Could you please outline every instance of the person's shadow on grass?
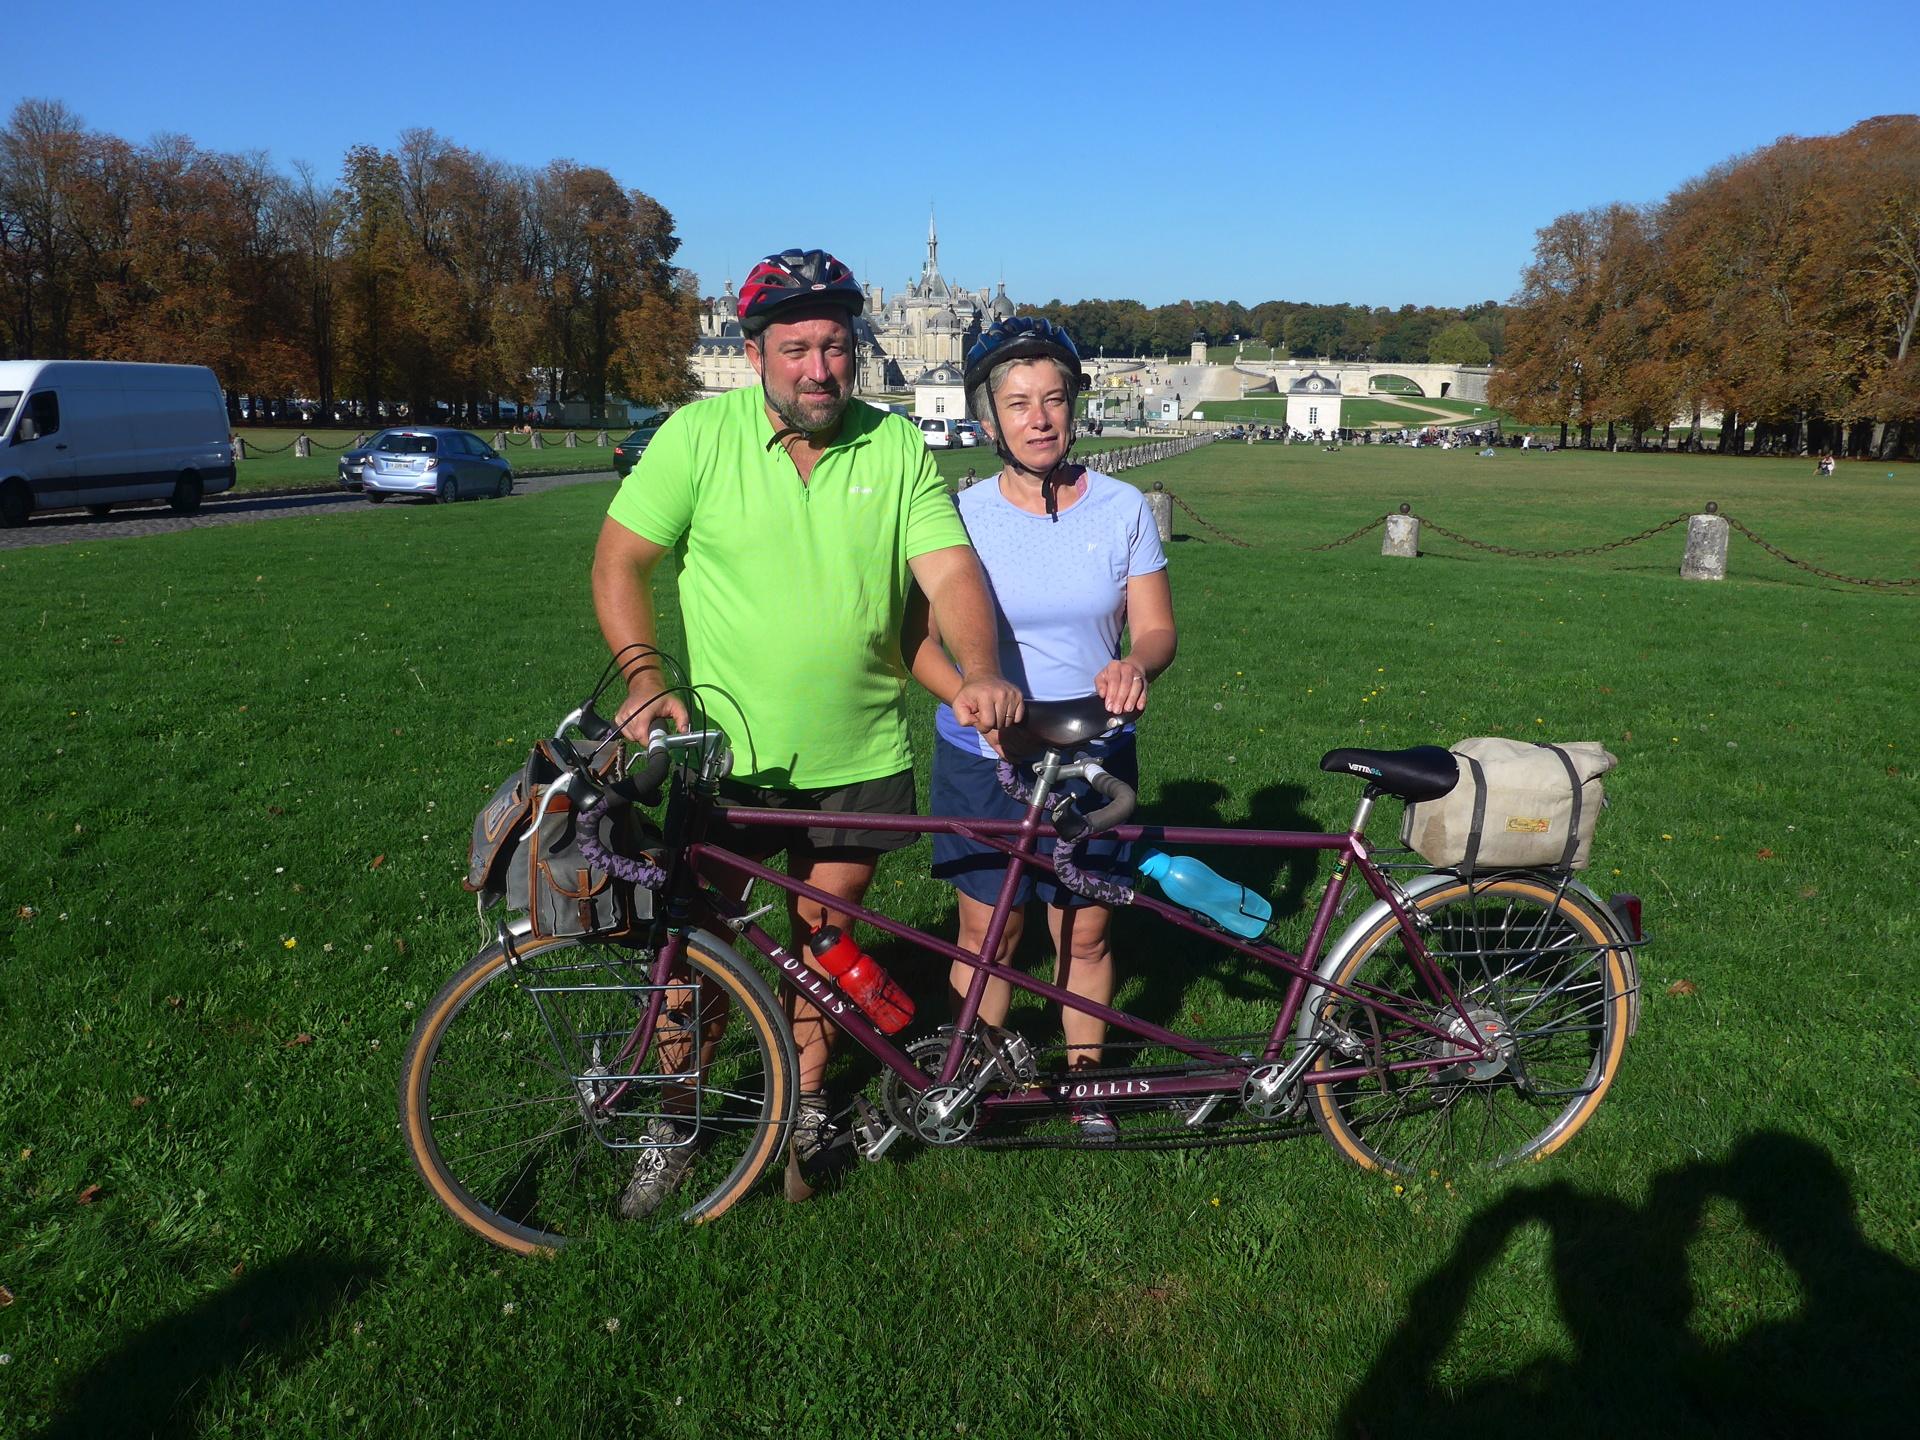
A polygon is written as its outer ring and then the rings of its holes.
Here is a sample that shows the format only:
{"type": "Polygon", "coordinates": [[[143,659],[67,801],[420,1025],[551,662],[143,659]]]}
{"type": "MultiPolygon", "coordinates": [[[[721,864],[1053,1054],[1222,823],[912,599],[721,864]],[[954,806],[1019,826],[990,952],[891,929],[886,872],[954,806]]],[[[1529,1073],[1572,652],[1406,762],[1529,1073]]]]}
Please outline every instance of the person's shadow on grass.
{"type": "Polygon", "coordinates": [[[1905,1429],[1920,1412],[1920,1378],[1915,1336],[1920,1333],[1920,1272],[1869,1244],[1858,1228],[1847,1182],[1827,1152],[1805,1138],[1761,1131],[1742,1140],[1723,1162],[1685,1166],[1658,1177],[1643,1208],[1582,1194],[1563,1184],[1513,1192],[1471,1221],[1451,1256],[1416,1289],[1406,1318],[1345,1404],[1338,1433],[1370,1440],[1406,1435],[1773,1435],[1880,1434],[1905,1429]],[[1555,1295],[1574,1350],[1571,1358],[1540,1356],[1503,1375],[1448,1385],[1435,1372],[1458,1332],[1479,1277],[1497,1261],[1516,1230],[1544,1225],[1551,1243],[1555,1295]],[[1796,1317],[1756,1324],[1728,1343],[1703,1338],[1694,1316],[1710,1297],[1695,1292],[1688,1256],[1708,1201],[1718,1197],[1737,1205],[1749,1226],[1793,1272],[1803,1298],[1796,1317]]]}
{"type": "Polygon", "coordinates": [[[198,1417],[215,1379],[225,1371],[297,1364],[319,1346],[326,1316],[361,1292],[379,1272],[370,1262],[300,1252],[246,1273],[233,1284],[184,1311],[146,1327],[74,1379],[65,1390],[53,1421],[39,1433],[38,1440],[88,1440],[102,1436],[184,1436],[199,1433],[198,1417]]]}

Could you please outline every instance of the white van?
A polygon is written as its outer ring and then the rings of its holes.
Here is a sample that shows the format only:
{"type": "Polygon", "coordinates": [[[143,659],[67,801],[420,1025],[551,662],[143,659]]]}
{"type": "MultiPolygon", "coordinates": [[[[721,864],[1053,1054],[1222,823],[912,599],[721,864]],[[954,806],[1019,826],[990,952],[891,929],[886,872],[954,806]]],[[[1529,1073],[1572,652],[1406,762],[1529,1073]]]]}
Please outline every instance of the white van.
{"type": "Polygon", "coordinates": [[[166,499],[177,513],[193,513],[204,495],[224,492],[234,485],[235,471],[225,402],[212,370],[199,366],[92,361],[0,361],[0,523],[17,527],[36,511],[84,505],[95,516],[133,500],[166,499]]]}
{"type": "Polygon", "coordinates": [[[918,420],[926,446],[930,448],[955,448],[961,443],[956,427],[960,422],[950,418],[930,417],[918,420]]]}

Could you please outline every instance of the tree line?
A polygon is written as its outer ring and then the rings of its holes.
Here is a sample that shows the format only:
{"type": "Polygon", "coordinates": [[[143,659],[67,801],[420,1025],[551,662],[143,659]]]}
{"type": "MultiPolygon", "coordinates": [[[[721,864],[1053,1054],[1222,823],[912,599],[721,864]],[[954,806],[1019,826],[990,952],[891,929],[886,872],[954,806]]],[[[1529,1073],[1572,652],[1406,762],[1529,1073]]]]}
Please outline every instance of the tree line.
{"type": "Polygon", "coordinates": [[[1152,308],[1132,300],[1089,300],[1068,304],[1055,299],[1043,305],[1023,307],[1023,313],[1038,314],[1065,326],[1084,351],[1117,355],[1185,354],[1196,333],[1204,331],[1211,342],[1220,345],[1238,337],[1295,357],[1384,362],[1485,364],[1500,357],[1505,347],[1506,307],[1492,300],[1464,308],[1403,305],[1397,308],[1271,300],[1249,307],[1238,302],[1188,301],[1152,308]]]}
{"type": "Polygon", "coordinates": [[[391,150],[361,144],[348,151],[338,181],[322,180],[304,163],[280,173],[263,153],[217,154],[171,134],[137,145],[93,130],[57,101],[23,100],[0,132],[0,357],[133,359],[209,365],[216,372],[238,420],[240,396],[316,399],[324,416],[340,407],[370,421],[384,404],[405,403],[416,416],[442,405],[477,421],[498,396],[526,404],[584,400],[598,412],[612,393],[657,406],[679,402],[696,391],[688,360],[698,332],[698,296],[691,276],[671,265],[679,244],[669,211],[641,190],[624,188],[604,170],[561,159],[533,171],[462,148],[429,130],[408,130],[391,150]]]}
{"type": "Polygon", "coordinates": [[[1586,445],[1602,425],[1610,447],[1624,427],[1636,448],[1647,433],[1690,420],[1689,448],[1701,448],[1702,417],[1721,416],[1719,450],[1759,451],[1890,456],[1920,450],[1920,360],[1913,343],[1920,324],[1920,116],[1871,118],[1834,137],[1788,138],[1718,166],[1653,205],[1613,204],[1560,216],[1541,231],[1508,322],[1506,352],[1490,386],[1490,399],[1527,422],[1577,430],[1586,445]]]}

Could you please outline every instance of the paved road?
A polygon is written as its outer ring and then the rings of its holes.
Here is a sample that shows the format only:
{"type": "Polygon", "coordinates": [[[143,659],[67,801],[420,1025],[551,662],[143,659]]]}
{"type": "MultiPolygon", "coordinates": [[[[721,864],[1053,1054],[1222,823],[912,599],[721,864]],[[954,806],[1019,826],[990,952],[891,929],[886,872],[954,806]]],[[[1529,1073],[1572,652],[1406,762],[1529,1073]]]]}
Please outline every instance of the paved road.
{"type": "MultiPolygon", "coordinates": [[[[175,516],[163,502],[115,511],[103,520],[78,511],[36,515],[20,528],[0,529],[0,551],[40,545],[149,536],[194,528],[278,519],[301,515],[365,513],[372,509],[358,493],[336,491],[273,497],[223,496],[207,499],[197,515],[175,516]]],[[[613,471],[555,476],[515,476],[515,498],[562,486],[614,479],[613,471]]],[[[388,506],[412,506],[431,502],[395,499],[388,506]]]]}

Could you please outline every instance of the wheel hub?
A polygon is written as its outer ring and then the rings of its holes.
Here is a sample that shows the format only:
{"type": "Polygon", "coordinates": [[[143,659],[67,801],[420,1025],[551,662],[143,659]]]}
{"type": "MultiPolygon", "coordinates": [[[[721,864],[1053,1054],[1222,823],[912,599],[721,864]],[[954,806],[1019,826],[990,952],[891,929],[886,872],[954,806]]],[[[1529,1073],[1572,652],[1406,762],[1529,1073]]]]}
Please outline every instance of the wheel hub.
{"type": "Polygon", "coordinates": [[[1478,1058],[1465,1044],[1445,1046],[1444,1054],[1463,1057],[1467,1078],[1479,1081],[1495,1078],[1506,1070],[1514,1051],[1512,1036],[1503,1018],[1491,1010],[1477,1007],[1468,1011],[1465,1020],[1456,1015],[1447,1027],[1454,1040],[1476,1044],[1485,1053],[1478,1058]]]}

